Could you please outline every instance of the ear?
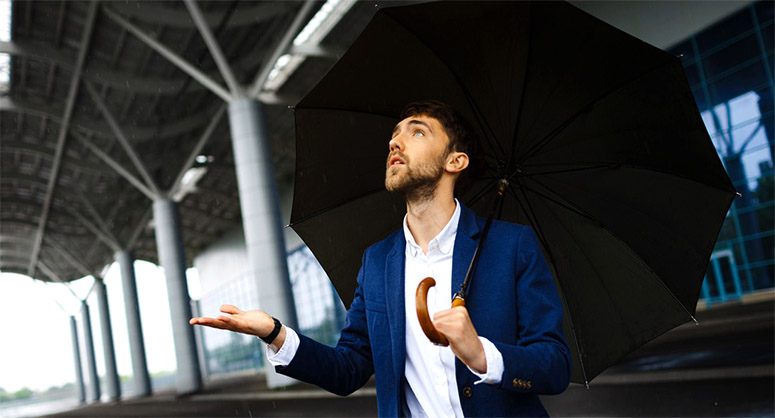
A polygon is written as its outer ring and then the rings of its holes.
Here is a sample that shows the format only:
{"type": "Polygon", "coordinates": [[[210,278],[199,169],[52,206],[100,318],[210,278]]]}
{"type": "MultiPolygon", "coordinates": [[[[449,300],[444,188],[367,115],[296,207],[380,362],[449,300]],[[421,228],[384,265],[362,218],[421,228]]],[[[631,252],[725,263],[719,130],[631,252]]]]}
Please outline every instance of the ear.
{"type": "Polygon", "coordinates": [[[469,164],[469,158],[467,154],[463,152],[450,152],[446,159],[447,161],[445,167],[446,171],[451,173],[456,174],[461,172],[467,168],[469,164]]]}

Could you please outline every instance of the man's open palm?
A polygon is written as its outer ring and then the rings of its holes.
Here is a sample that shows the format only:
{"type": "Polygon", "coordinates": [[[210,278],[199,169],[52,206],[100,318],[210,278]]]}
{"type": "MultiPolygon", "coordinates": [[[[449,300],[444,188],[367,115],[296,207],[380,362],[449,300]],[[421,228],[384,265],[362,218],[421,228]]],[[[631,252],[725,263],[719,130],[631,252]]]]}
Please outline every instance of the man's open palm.
{"type": "Polygon", "coordinates": [[[190,320],[190,325],[200,325],[237,332],[260,337],[268,335],[272,330],[274,326],[273,318],[263,311],[257,310],[244,311],[233,305],[225,304],[220,307],[220,311],[227,315],[220,315],[216,318],[204,317],[195,317],[190,320]]]}

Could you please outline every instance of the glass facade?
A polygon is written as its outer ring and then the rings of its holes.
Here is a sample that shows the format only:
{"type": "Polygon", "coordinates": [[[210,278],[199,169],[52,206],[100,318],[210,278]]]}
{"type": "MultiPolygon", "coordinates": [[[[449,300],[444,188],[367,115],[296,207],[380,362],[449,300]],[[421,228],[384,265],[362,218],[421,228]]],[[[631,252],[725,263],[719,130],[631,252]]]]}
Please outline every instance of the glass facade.
{"type": "Polygon", "coordinates": [[[712,140],[727,171],[740,196],[735,199],[719,235],[708,269],[701,295],[709,306],[714,303],[737,299],[746,293],[773,287],[774,263],[773,237],[775,233],[773,222],[774,207],[773,162],[775,158],[775,149],[773,101],[773,39],[773,2],[760,1],[753,3],[669,49],[670,52],[681,58],[699,110],[712,140]]]}
{"type": "MultiPolygon", "coordinates": [[[[298,331],[324,344],[335,345],[344,322],[345,309],[324,271],[308,248],[303,245],[288,253],[287,259],[296,307],[298,322],[298,331]]],[[[223,374],[246,370],[257,370],[263,367],[263,344],[256,338],[200,326],[198,335],[203,367],[206,375],[223,374]]],[[[258,291],[255,280],[247,274],[242,274],[225,283],[217,289],[202,296],[197,303],[199,312],[218,312],[218,308],[226,301],[240,307],[258,307],[258,291]]]]}

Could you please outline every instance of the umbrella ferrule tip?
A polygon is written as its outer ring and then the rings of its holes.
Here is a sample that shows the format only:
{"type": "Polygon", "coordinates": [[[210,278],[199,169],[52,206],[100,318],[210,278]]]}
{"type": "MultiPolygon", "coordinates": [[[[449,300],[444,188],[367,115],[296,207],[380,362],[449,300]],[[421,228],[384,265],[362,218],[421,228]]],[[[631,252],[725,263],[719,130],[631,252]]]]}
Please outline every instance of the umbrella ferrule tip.
{"type": "Polygon", "coordinates": [[[499,195],[503,195],[509,185],[509,181],[507,179],[503,178],[499,180],[497,188],[497,192],[499,195]]]}

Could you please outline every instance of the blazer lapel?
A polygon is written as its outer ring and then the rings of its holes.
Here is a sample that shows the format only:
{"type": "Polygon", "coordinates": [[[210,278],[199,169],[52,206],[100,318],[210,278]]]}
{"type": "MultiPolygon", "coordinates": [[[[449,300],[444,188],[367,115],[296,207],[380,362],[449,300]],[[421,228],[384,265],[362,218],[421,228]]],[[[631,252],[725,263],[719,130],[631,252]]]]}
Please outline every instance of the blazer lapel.
{"type": "MultiPolygon", "coordinates": [[[[452,273],[452,293],[451,298],[460,289],[475,251],[479,234],[480,228],[477,218],[474,212],[461,204],[461,213],[454,245],[452,273]]],[[[470,374],[467,368],[457,357],[455,361],[456,378],[458,385],[462,385],[470,374]]]]}
{"type": "Polygon", "coordinates": [[[479,231],[479,227],[475,213],[461,204],[461,212],[456,236],[454,245],[453,254],[451,297],[460,289],[473,256],[476,248],[479,231]]]}
{"type": "Polygon", "coordinates": [[[387,304],[387,310],[392,350],[392,354],[395,376],[403,376],[406,357],[405,329],[406,325],[404,290],[405,284],[405,250],[406,242],[402,231],[395,234],[393,246],[386,258],[385,277],[385,292],[387,304]]]}

